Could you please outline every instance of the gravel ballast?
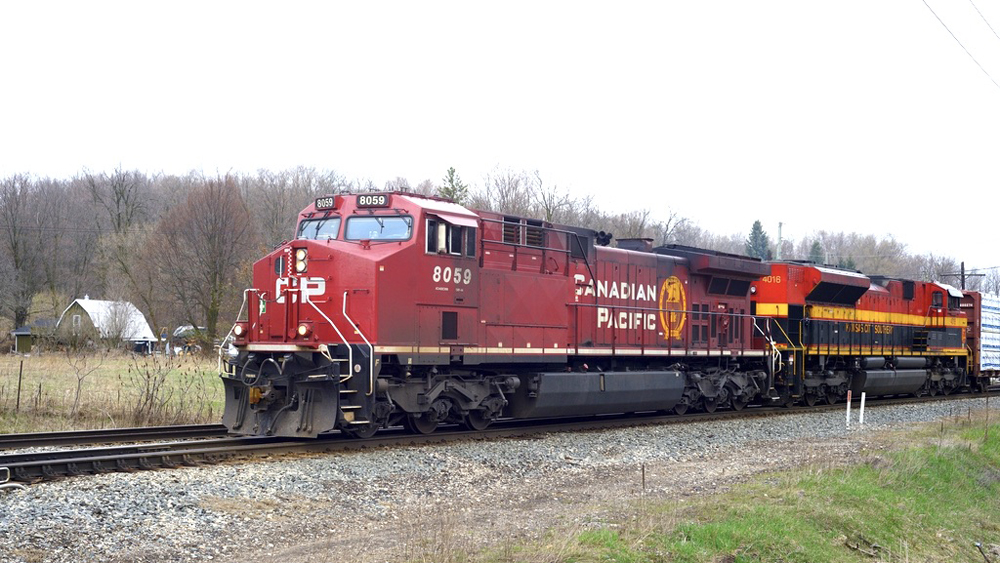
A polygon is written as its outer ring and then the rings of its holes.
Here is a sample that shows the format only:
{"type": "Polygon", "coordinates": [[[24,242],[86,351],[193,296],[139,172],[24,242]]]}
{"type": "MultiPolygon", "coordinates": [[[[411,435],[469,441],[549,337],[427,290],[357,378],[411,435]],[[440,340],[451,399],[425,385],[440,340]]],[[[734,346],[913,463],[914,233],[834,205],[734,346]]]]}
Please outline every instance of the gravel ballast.
{"type": "Polygon", "coordinates": [[[864,428],[845,428],[844,411],[747,418],[738,420],[661,425],[576,433],[548,433],[529,438],[470,441],[448,444],[254,460],[172,470],[81,477],[0,492],[0,562],[165,561],[241,561],[263,558],[285,562],[343,560],[360,562],[426,560],[430,552],[446,549],[468,550],[537,538],[555,526],[584,527],[601,524],[626,503],[639,497],[675,500],[721,490],[760,471],[773,471],[818,460],[850,462],[878,434],[941,418],[961,416],[985,408],[984,399],[868,408],[864,428]]]}

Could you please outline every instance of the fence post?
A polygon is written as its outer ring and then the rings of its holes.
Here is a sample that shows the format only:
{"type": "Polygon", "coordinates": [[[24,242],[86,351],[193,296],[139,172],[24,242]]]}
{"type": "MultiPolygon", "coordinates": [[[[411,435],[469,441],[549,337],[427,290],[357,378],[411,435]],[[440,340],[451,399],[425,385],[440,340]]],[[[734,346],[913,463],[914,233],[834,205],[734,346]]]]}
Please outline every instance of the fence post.
{"type": "Polygon", "coordinates": [[[16,404],[15,413],[19,412],[20,403],[21,395],[22,382],[23,370],[23,358],[20,362],[16,398],[16,404]]]}
{"type": "Polygon", "coordinates": [[[850,429],[850,415],[852,395],[852,391],[848,390],[847,394],[846,409],[846,428],[850,429]]]}
{"type": "Polygon", "coordinates": [[[859,417],[859,426],[863,427],[864,421],[864,411],[865,407],[866,393],[862,391],[861,397],[861,401],[859,417]]]}

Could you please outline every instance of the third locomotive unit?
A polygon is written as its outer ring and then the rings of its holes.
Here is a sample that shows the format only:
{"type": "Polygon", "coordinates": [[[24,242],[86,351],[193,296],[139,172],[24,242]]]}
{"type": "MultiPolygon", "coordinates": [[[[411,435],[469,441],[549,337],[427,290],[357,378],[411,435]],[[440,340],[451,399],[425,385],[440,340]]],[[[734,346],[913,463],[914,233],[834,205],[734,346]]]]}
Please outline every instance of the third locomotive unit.
{"type": "Polygon", "coordinates": [[[996,304],[983,295],[932,282],[884,278],[803,262],[766,262],[746,257],[674,245],[654,248],[647,239],[620,240],[614,249],[605,233],[492,212],[471,210],[448,200],[398,192],[323,196],[300,213],[295,237],[253,264],[253,286],[245,291],[245,312],[232,331],[238,353],[223,375],[226,397],[224,423],[233,433],[310,437],[337,430],[363,438],[386,426],[402,424],[414,432],[430,433],[440,424],[456,423],[480,430],[499,418],[532,418],[654,411],[741,409],[751,403],[776,404],[833,402],[845,399],[848,391],[873,395],[935,394],[985,387],[996,366],[996,304]]]}

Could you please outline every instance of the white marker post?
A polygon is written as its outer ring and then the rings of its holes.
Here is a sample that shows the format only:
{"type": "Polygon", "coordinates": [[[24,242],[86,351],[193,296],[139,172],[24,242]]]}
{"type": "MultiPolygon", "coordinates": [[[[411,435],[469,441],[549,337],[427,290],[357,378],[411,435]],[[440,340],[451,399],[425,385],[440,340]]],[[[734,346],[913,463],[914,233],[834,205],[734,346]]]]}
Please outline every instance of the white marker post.
{"type": "Polygon", "coordinates": [[[850,426],[850,415],[851,405],[852,393],[849,389],[847,393],[846,414],[846,426],[849,430],[850,426]]]}
{"type": "Polygon", "coordinates": [[[864,413],[866,394],[864,391],[861,395],[861,400],[859,420],[859,425],[863,427],[864,421],[864,413]]]}

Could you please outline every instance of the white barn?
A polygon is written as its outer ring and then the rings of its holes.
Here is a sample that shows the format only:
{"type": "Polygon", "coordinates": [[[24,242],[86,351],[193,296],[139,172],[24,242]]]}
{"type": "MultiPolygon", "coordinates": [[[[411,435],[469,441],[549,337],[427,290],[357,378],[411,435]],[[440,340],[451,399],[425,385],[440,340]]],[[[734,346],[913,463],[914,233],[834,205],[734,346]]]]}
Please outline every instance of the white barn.
{"type": "Polygon", "coordinates": [[[155,343],[157,339],[144,316],[132,303],[123,301],[94,300],[85,297],[74,301],[64,310],[57,324],[57,332],[61,334],[74,334],[79,335],[92,330],[101,338],[108,339],[112,338],[135,343],[155,343]]]}

